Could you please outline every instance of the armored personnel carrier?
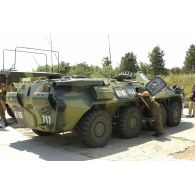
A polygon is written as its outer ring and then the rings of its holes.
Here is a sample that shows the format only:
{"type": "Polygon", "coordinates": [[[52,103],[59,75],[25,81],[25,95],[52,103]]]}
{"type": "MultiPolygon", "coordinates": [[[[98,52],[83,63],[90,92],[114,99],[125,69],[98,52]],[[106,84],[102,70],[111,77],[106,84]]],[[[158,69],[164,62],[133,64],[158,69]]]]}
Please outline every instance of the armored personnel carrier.
{"type": "Polygon", "coordinates": [[[80,132],[83,143],[84,143],[90,147],[96,147],[105,146],[111,137],[113,124],[115,125],[115,129],[119,132],[120,136],[126,138],[137,137],[142,127],[142,120],[145,118],[150,118],[149,108],[143,105],[142,100],[137,96],[137,92],[140,87],[143,87],[161,104],[165,123],[171,126],[175,126],[179,124],[181,117],[181,97],[170,89],[162,79],[157,77],[150,81],[149,81],[145,75],[140,72],[133,74],[124,73],[119,75],[112,79],[98,79],[65,77],[61,79],[50,79],[33,81],[22,84],[18,92],[8,92],[6,98],[9,105],[14,112],[17,119],[18,123],[25,123],[29,127],[37,134],[41,136],[69,131],[76,129],[80,132]]]}

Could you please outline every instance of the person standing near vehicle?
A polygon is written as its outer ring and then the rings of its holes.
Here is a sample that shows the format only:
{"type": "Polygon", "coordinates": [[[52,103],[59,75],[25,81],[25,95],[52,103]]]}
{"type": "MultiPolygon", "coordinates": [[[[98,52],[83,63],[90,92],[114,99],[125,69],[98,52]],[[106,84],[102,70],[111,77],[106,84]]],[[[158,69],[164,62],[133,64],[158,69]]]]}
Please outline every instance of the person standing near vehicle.
{"type": "Polygon", "coordinates": [[[152,135],[158,137],[164,134],[164,129],[162,117],[161,108],[159,104],[151,97],[148,91],[144,90],[144,88],[139,88],[138,92],[138,96],[140,96],[145,105],[150,109],[152,117],[154,120],[155,129],[156,133],[152,135]]]}
{"type": "Polygon", "coordinates": [[[6,105],[5,106],[6,98],[6,86],[3,82],[1,85],[0,94],[0,114],[1,120],[4,122],[5,128],[8,124],[9,126],[9,124],[6,119],[5,115],[6,105]]]}
{"type": "Polygon", "coordinates": [[[192,88],[192,94],[190,95],[190,99],[189,106],[188,115],[185,117],[188,117],[193,118],[195,115],[195,85],[193,85],[192,88]]]}

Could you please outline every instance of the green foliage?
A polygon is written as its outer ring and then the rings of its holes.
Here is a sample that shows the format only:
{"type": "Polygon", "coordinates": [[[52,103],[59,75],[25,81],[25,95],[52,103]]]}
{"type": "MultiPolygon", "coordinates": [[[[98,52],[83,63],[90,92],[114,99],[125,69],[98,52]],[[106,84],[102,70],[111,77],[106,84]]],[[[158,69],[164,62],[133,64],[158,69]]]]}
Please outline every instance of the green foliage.
{"type": "Polygon", "coordinates": [[[103,57],[102,61],[102,65],[103,67],[107,66],[107,67],[111,66],[111,60],[110,62],[109,57],[103,57]]]}
{"type": "Polygon", "coordinates": [[[92,72],[92,68],[88,66],[89,65],[85,62],[81,63],[75,65],[70,68],[69,74],[72,75],[80,75],[89,77],[90,76],[92,72]]]}
{"type": "Polygon", "coordinates": [[[108,66],[104,66],[101,70],[101,75],[106,78],[111,78],[113,75],[113,71],[112,67],[108,66]]]}
{"type": "Polygon", "coordinates": [[[172,74],[179,74],[183,73],[183,70],[182,69],[178,67],[173,67],[175,68],[172,68],[168,71],[172,74]]]}
{"type": "Polygon", "coordinates": [[[165,74],[166,76],[167,72],[167,71],[165,67],[165,62],[163,58],[164,56],[165,55],[163,50],[161,50],[159,46],[155,46],[157,47],[154,47],[151,53],[149,53],[149,61],[150,59],[149,69],[150,73],[154,75],[155,76],[161,74],[165,74]]]}
{"type": "Polygon", "coordinates": [[[98,66],[91,66],[93,65],[90,66],[91,70],[91,75],[89,75],[93,78],[102,78],[103,76],[101,72],[101,68],[98,66]]]}
{"type": "Polygon", "coordinates": [[[137,60],[136,56],[132,53],[134,52],[129,52],[127,53],[121,58],[120,69],[122,71],[137,72],[138,69],[137,60]]]}
{"type": "Polygon", "coordinates": [[[170,75],[165,77],[165,75],[163,78],[167,83],[168,84],[172,85],[175,84],[178,86],[183,86],[184,88],[185,98],[188,103],[189,101],[189,97],[192,91],[191,90],[193,84],[195,84],[195,74],[170,74],[170,75]]]}
{"type": "Polygon", "coordinates": [[[110,59],[108,58],[110,57],[104,57],[102,60],[102,66],[103,66],[100,72],[100,75],[107,78],[111,78],[113,75],[113,71],[110,59]]]}
{"type": "Polygon", "coordinates": [[[189,46],[191,47],[187,50],[184,62],[184,66],[183,69],[184,67],[184,72],[187,73],[195,73],[195,45],[193,44],[189,46]]]}
{"type": "Polygon", "coordinates": [[[38,66],[36,70],[32,70],[34,71],[41,72],[52,72],[52,68],[53,70],[53,72],[59,72],[65,74],[67,74],[70,70],[70,63],[66,63],[63,61],[58,65],[52,65],[54,66],[48,65],[44,65],[38,66]]]}
{"type": "Polygon", "coordinates": [[[139,65],[139,70],[143,73],[147,75],[148,75],[149,71],[149,65],[146,63],[140,62],[139,65]]]}
{"type": "Polygon", "coordinates": [[[50,72],[50,69],[51,67],[47,65],[48,66],[44,65],[40,65],[42,66],[38,66],[36,70],[32,70],[34,71],[41,72],[50,72]]]}
{"type": "Polygon", "coordinates": [[[65,63],[63,60],[60,64],[60,72],[63,74],[69,74],[70,68],[70,63],[65,63]]]}
{"type": "Polygon", "coordinates": [[[120,67],[119,66],[117,67],[113,70],[113,76],[116,76],[121,73],[120,67]]]}

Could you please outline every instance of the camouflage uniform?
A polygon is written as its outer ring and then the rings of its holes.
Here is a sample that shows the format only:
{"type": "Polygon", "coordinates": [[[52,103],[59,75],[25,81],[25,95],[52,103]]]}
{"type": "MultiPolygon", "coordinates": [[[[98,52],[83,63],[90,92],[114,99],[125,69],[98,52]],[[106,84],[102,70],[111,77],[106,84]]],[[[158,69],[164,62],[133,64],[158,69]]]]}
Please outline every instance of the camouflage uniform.
{"type": "Polygon", "coordinates": [[[5,107],[6,95],[6,90],[2,89],[5,87],[2,83],[0,94],[0,113],[1,119],[5,124],[6,127],[8,124],[8,123],[5,116],[5,112],[6,106],[5,107]]]}
{"type": "Polygon", "coordinates": [[[194,117],[195,115],[195,89],[190,96],[189,109],[187,117],[194,117]]]}
{"type": "Polygon", "coordinates": [[[137,94],[140,95],[143,99],[143,100],[147,105],[149,108],[151,112],[152,117],[154,120],[154,126],[156,133],[153,135],[158,136],[159,136],[163,134],[164,130],[164,128],[162,118],[162,113],[160,105],[151,97],[147,91],[139,91],[142,92],[137,94]]]}
{"type": "Polygon", "coordinates": [[[5,116],[5,112],[2,104],[0,100],[0,114],[1,120],[5,121],[6,120],[5,116]]]}

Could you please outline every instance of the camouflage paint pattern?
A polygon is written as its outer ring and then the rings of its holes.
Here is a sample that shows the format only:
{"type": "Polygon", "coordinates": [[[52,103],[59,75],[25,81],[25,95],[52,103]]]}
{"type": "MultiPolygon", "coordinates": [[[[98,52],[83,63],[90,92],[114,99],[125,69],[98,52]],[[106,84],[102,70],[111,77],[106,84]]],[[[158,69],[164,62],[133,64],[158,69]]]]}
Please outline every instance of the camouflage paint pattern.
{"type": "MultiPolygon", "coordinates": [[[[110,116],[113,122],[118,117],[119,109],[130,106],[135,106],[139,107],[141,101],[137,96],[137,91],[139,87],[144,87],[149,81],[144,79],[142,73],[137,73],[136,79],[131,79],[120,81],[116,79],[100,79],[78,78],[68,78],[52,80],[40,80],[27,82],[20,85],[18,92],[11,92],[7,93],[7,102],[15,114],[18,121],[24,123],[29,127],[40,131],[51,132],[63,132],[71,130],[76,127],[79,122],[86,113],[93,108],[100,108],[106,111],[110,116]]],[[[171,101],[177,101],[181,104],[180,97],[167,87],[165,87],[155,97],[157,102],[167,104],[171,101]]]]}

